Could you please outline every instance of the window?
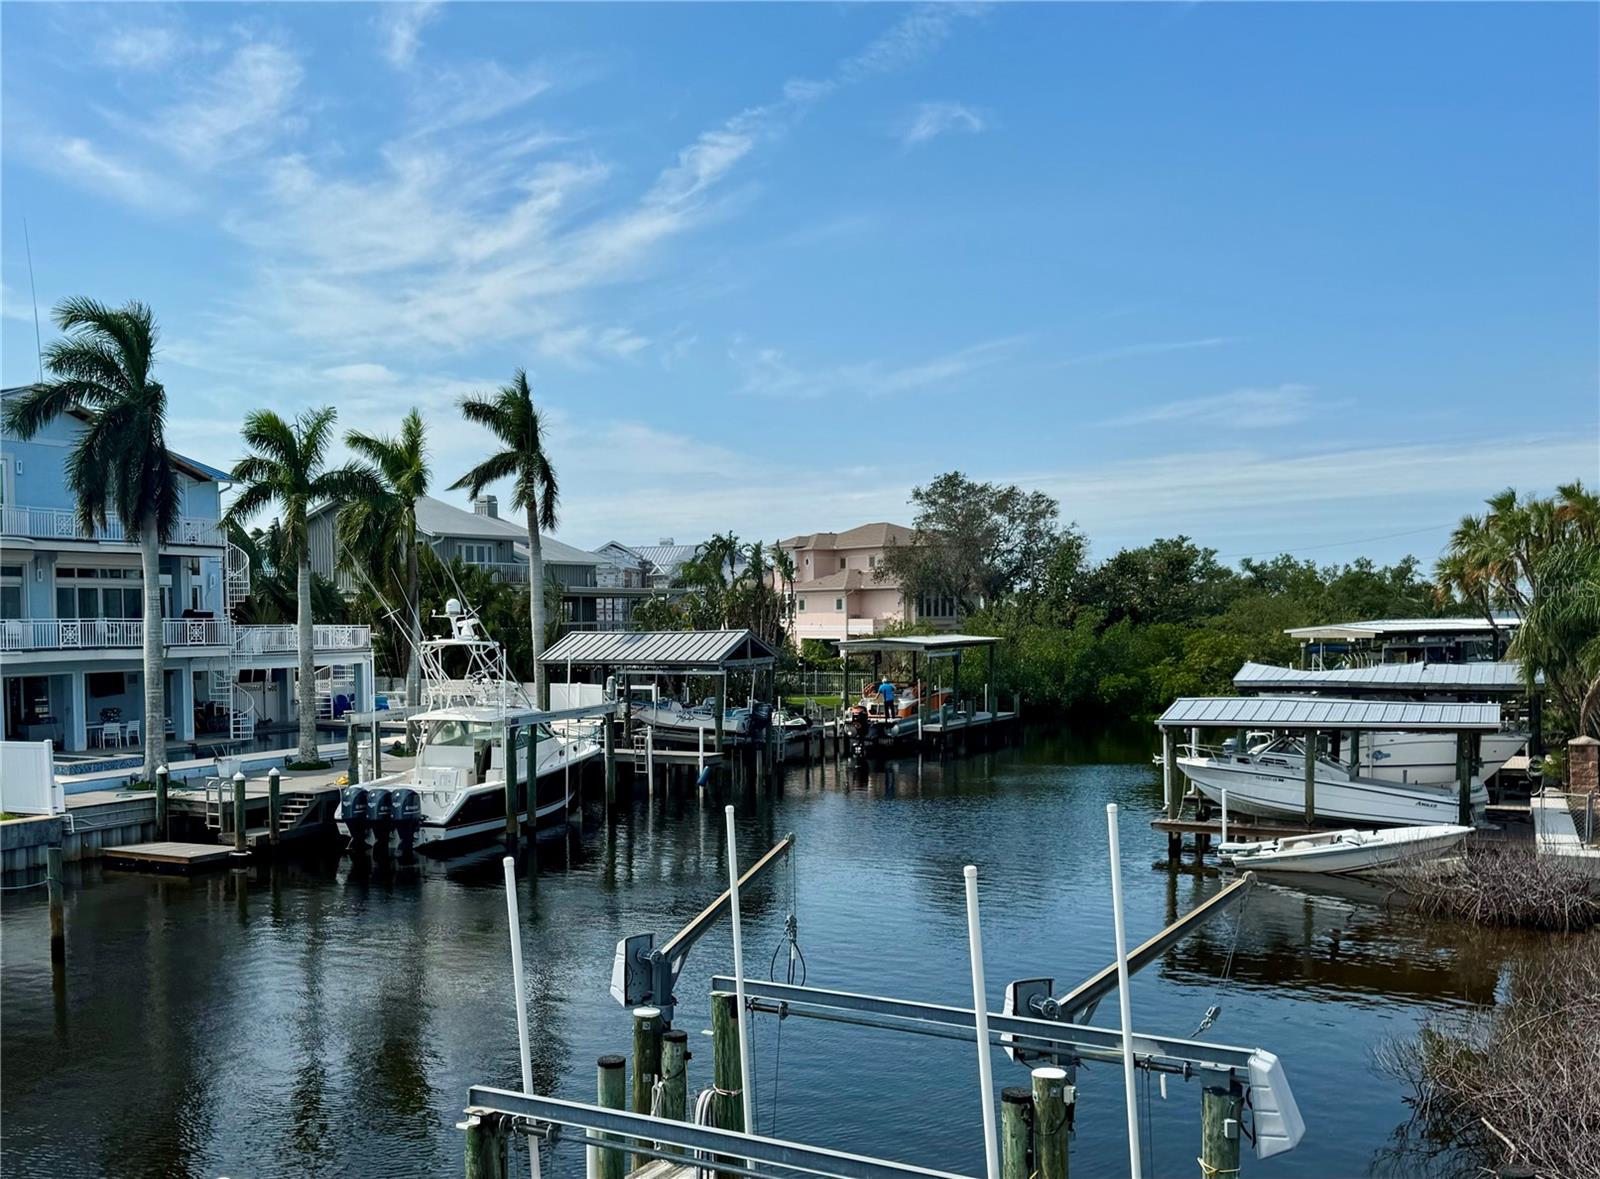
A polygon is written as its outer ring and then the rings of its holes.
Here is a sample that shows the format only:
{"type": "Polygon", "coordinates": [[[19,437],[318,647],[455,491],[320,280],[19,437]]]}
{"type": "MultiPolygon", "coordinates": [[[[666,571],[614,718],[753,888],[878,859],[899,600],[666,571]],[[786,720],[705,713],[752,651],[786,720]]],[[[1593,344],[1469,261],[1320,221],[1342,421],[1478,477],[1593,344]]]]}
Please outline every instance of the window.
{"type": "Polygon", "coordinates": [[[841,597],[835,599],[835,611],[842,612],[845,607],[845,599],[841,597]]]}
{"type": "Polygon", "coordinates": [[[846,558],[840,557],[838,560],[838,568],[841,570],[847,569],[846,558]]]}
{"type": "Polygon", "coordinates": [[[56,571],[56,616],[65,619],[139,619],[142,615],[142,572],[136,568],[58,567],[56,571]]]}
{"type": "Polygon", "coordinates": [[[869,555],[868,562],[868,568],[876,568],[878,563],[878,557],[875,555],[869,555]]]}
{"type": "Polygon", "coordinates": [[[18,619],[22,617],[23,588],[23,565],[5,565],[0,567],[0,617],[11,619],[18,619]]]}
{"type": "Polygon", "coordinates": [[[956,599],[950,595],[922,594],[917,597],[916,606],[918,618],[948,619],[956,616],[956,599]]]}
{"type": "Polygon", "coordinates": [[[807,610],[806,599],[802,596],[797,598],[797,608],[799,612],[804,612],[807,610]]]}
{"type": "Polygon", "coordinates": [[[486,565],[494,563],[494,545],[490,543],[462,543],[457,546],[463,562],[479,565],[486,565]]]}

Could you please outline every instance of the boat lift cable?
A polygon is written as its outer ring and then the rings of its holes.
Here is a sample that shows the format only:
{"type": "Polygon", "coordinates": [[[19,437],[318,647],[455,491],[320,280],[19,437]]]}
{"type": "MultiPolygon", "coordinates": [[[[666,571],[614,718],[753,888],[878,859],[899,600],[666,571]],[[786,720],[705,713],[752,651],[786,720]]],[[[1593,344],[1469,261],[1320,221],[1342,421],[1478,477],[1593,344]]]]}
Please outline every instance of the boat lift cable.
{"type": "MultiPolygon", "coordinates": [[[[790,856],[788,865],[789,875],[789,910],[785,922],[784,937],[774,949],[769,966],[769,981],[777,981],[776,967],[779,954],[788,949],[786,982],[791,985],[804,985],[807,977],[807,964],[798,944],[797,933],[797,907],[794,857],[790,856]]],[[[778,1084],[781,1065],[781,1047],[783,1022],[787,1015],[787,1004],[780,1004],[777,1012],[771,1110],[769,1133],[776,1134],[778,1101],[778,1084]]]]}
{"type": "MultiPolygon", "coordinates": [[[[1238,944],[1242,933],[1249,896],[1255,884],[1253,873],[1247,881],[1242,892],[1237,915],[1222,972],[1217,984],[1219,989],[1225,987],[1231,977],[1238,944]]],[[[1191,1037],[1197,1038],[1209,1030],[1220,1016],[1222,1008],[1220,1002],[1209,1007],[1191,1037]]]]}

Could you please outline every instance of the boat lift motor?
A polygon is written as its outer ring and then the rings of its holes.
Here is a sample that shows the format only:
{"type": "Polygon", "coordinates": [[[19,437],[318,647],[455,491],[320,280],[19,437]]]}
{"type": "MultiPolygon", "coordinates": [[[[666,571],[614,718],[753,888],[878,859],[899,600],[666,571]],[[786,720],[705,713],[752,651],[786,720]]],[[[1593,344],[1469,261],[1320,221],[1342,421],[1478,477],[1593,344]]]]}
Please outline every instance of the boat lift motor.
{"type": "MultiPolygon", "coordinates": [[[[688,952],[730,906],[732,892],[726,890],[690,922],[659,947],[655,946],[655,934],[647,933],[630,935],[617,941],[611,976],[610,993],[620,1005],[631,1008],[647,1004],[659,1009],[665,1023],[670,1026],[674,1010],[673,990],[688,952]]],[[[783,857],[792,853],[796,837],[790,832],[740,876],[739,885],[741,891],[761,878],[783,857]]]]}

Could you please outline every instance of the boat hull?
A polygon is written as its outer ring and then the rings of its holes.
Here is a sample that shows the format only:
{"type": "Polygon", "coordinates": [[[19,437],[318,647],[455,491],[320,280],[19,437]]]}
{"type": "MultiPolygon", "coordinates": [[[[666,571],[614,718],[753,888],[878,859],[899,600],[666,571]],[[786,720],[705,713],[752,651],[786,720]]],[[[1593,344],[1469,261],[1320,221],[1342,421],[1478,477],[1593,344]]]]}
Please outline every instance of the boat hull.
{"type": "MultiPolygon", "coordinates": [[[[1396,732],[1363,733],[1358,772],[1360,777],[1399,783],[1452,783],[1457,779],[1455,734],[1396,732]]],[[[1485,734],[1480,741],[1480,775],[1486,781],[1527,745],[1527,733],[1503,732],[1485,734]]]]}
{"type": "Polygon", "coordinates": [[[1314,837],[1289,838],[1246,846],[1230,855],[1226,846],[1220,850],[1222,859],[1238,868],[1263,871],[1331,875],[1357,875],[1381,872],[1403,862],[1434,858],[1456,849],[1472,829],[1458,825],[1402,827],[1381,832],[1338,831],[1314,837]]]}
{"type": "MultiPolygon", "coordinates": [[[[1405,784],[1348,777],[1319,761],[1315,785],[1315,812],[1318,819],[1397,826],[1457,824],[1459,817],[1458,792],[1453,786],[1438,784],[1405,784]]],[[[1271,818],[1304,819],[1304,790],[1303,765],[1265,765],[1245,761],[1225,762],[1208,758],[1178,757],[1178,765],[1203,796],[1218,804],[1226,790],[1229,812],[1271,818]]],[[[1487,795],[1480,783],[1474,782],[1470,803],[1475,812],[1487,806],[1487,795]]]]}

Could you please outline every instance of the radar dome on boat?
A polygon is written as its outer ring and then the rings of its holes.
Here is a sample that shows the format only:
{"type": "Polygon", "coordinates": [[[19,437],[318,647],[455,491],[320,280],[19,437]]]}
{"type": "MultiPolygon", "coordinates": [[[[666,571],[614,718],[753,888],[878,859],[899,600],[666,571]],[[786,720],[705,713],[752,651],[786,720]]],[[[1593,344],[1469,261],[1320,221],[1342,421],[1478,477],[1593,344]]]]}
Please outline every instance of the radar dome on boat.
{"type": "Polygon", "coordinates": [[[454,598],[449,598],[445,604],[445,613],[452,618],[462,614],[462,608],[458,599],[454,598]]]}

